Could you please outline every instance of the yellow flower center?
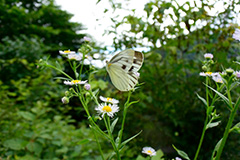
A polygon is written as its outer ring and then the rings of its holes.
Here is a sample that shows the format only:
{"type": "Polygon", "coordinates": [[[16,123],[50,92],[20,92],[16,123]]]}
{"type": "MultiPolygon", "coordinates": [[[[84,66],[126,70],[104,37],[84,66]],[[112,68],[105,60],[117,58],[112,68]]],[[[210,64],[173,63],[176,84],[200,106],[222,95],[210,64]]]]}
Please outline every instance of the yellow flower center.
{"type": "Polygon", "coordinates": [[[64,53],[70,53],[70,50],[65,50],[64,53]]]}
{"type": "Polygon", "coordinates": [[[112,101],[112,98],[107,97],[107,101],[112,101]]]}
{"type": "Polygon", "coordinates": [[[213,72],[207,72],[204,74],[209,75],[213,74],[211,73],[213,72]]]}
{"type": "Polygon", "coordinates": [[[152,151],[148,150],[147,153],[152,154],[152,151]]]}
{"type": "Polygon", "coordinates": [[[104,106],[102,110],[107,112],[111,112],[112,110],[113,109],[109,106],[104,106]]]}
{"type": "Polygon", "coordinates": [[[112,63],[110,63],[109,62],[108,67],[112,65],[112,63]]]}
{"type": "Polygon", "coordinates": [[[80,80],[72,80],[71,82],[75,84],[80,82],[80,80]]]}

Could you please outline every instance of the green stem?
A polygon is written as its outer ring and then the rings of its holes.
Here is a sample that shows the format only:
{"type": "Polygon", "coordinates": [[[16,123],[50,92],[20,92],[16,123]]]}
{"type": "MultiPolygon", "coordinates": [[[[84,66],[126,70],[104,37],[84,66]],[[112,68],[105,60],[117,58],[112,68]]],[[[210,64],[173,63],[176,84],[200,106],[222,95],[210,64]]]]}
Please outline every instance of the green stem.
{"type": "Polygon", "coordinates": [[[232,108],[233,108],[234,109],[232,110],[231,111],[231,113],[226,127],[225,130],[222,140],[222,141],[219,148],[217,152],[216,159],[214,160],[219,160],[220,158],[224,147],[229,134],[229,131],[232,125],[232,123],[236,114],[238,107],[238,105],[235,105],[234,108],[233,107],[232,105],[232,101],[229,87],[228,85],[227,89],[227,93],[231,109],[232,108]]]}
{"type": "Polygon", "coordinates": [[[129,91],[128,98],[124,106],[123,116],[122,125],[121,123],[121,128],[119,136],[118,149],[120,149],[121,145],[122,138],[125,122],[125,121],[127,113],[128,105],[130,100],[131,94],[133,92],[129,91]]]}
{"type": "Polygon", "coordinates": [[[103,152],[102,151],[101,146],[99,142],[98,138],[94,130],[92,130],[94,134],[98,147],[101,155],[102,160],[104,160],[103,152]]]}
{"type": "MultiPolygon", "coordinates": [[[[206,127],[208,123],[208,118],[209,116],[207,110],[206,113],[206,118],[204,124],[204,125],[201,136],[197,150],[195,155],[194,160],[197,160],[200,150],[202,145],[206,130],[206,127]]],[[[209,106],[209,100],[208,96],[209,94],[208,85],[208,78],[206,75],[206,95],[207,109],[209,106]]]]}
{"type": "Polygon", "coordinates": [[[103,118],[104,120],[104,122],[108,132],[110,141],[117,156],[117,159],[120,160],[121,160],[121,159],[118,148],[117,148],[112,134],[110,128],[110,120],[108,116],[107,118],[107,122],[106,120],[105,116],[106,118],[105,114],[103,118]]]}
{"type": "Polygon", "coordinates": [[[206,130],[206,127],[208,123],[208,115],[207,115],[205,120],[204,125],[202,132],[200,141],[195,155],[194,160],[197,160],[199,154],[202,144],[205,134],[206,130]]]}

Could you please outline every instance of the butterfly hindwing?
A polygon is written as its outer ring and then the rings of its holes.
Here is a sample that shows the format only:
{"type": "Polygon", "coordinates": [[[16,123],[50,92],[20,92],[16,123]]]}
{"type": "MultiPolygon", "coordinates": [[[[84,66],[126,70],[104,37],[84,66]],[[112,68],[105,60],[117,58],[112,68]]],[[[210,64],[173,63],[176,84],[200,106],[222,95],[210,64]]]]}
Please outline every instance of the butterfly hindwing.
{"type": "Polygon", "coordinates": [[[112,59],[107,63],[107,67],[106,67],[109,74],[111,80],[115,87],[121,91],[127,91],[135,87],[135,86],[138,82],[138,77],[136,73],[141,67],[143,62],[143,55],[141,52],[135,51],[131,49],[127,49],[119,53],[112,57],[112,59]]]}

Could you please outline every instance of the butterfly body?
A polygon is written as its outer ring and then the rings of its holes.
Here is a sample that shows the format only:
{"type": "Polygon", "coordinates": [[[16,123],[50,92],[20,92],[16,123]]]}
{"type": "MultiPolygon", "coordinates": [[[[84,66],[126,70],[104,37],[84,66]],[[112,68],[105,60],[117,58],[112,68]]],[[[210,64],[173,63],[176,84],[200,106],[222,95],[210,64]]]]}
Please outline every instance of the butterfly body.
{"type": "Polygon", "coordinates": [[[106,68],[111,80],[113,84],[118,90],[123,91],[128,91],[134,88],[135,86],[138,82],[138,71],[141,67],[143,62],[143,55],[141,52],[135,51],[131,49],[127,49],[117,54],[111,58],[111,59],[107,64],[106,68]]]}

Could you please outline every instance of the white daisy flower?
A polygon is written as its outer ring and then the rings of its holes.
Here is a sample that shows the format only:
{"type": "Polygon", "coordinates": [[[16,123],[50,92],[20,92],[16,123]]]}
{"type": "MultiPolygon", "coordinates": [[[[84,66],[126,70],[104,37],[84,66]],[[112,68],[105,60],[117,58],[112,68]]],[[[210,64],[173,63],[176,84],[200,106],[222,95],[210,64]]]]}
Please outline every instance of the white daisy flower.
{"type": "Polygon", "coordinates": [[[151,147],[145,147],[142,149],[142,153],[152,156],[155,156],[156,155],[156,151],[151,147]]]}
{"type": "Polygon", "coordinates": [[[65,50],[64,51],[60,50],[59,53],[62,55],[66,55],[73,54],[77,53],[75,51],[65,50]]]}
{"type": "Polygon", "coordinates": [[[87,80],[83,81],[79,80],[74,80],[70,81],[64,81],[64,84],[67,85],[71,85],[84,84],[88,81],[87,80]]]}
{"type": "Polygon", "coordinates": [[[101,101],[102,100],[103,102],[107,102],[110,103],[115,104],[119,103],[119,101],[113,98],[111,98],[107,97],[107,98],[101,96],[99,97],[101,101]]]}
{"type": "Polygon", "coordinates": [[[204,54],[204,57],[207,59],[212,59],[213,58],[213,54],[209,53],[205,53],[207,54],[204,54]]]}
{"type": "Polygon", "coordinates": [[[181,158],[177,157],[176,156],[175,160],[183,160],[181,158]]]}
{"type": "Polygon", "coordinates": [[[232,38],[234,38],[236,40],[240,41],[240,29],[236,29],[234,33],[233,34],[232,38]]]}
{"type": "Polygon", "coordinates": [[[77,53],[73,54],[69,54],[68,56],[68,59],[73,60],[79,61],[82,60],[83,56],[83,54],[81,53],[77,53]]]}
{"type": "Polygon", "coordinates": [[[214,73],[212,73],[212,78],[215,82],[219,83],[223,83],[223,80],[220,74],[221,73],[216,72],[214,73]]]}
{"type": "Polygon", "coordinates": [[[113,118],[111,117],[113,117],[115,113],[119,111],[119,107],[115,104],[110,105],[112,104],[103,103],[105,104],[101,104],[94,109],[99,113],[97,114],[102,114],[102,116],[103,118],[106,113],[109,117],[113,118]]]}
{"type": "Polygon", "coordinates": [[[234,74],[239,80],[240,76],[240,71],[234,71],[233,75],[234,74]]]}
{"type": "Polygon", "coordinates": [[[212,74],[212,72],[200,72],[200,74],[198,75],[203,76],[211,76],[212,74]]]}

